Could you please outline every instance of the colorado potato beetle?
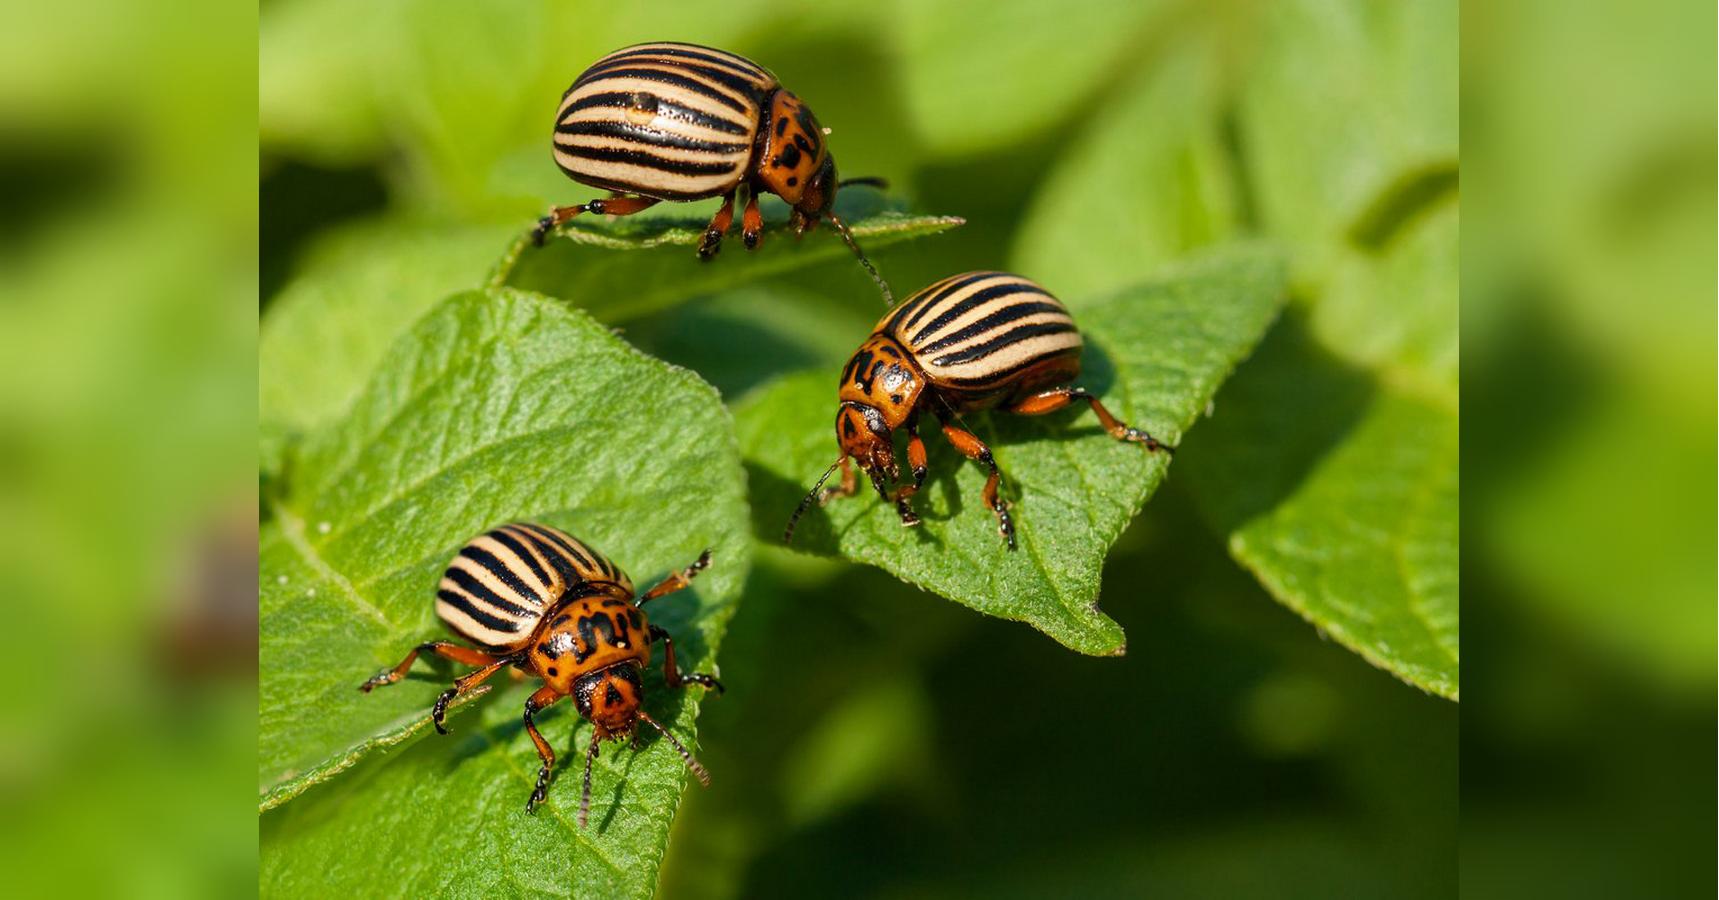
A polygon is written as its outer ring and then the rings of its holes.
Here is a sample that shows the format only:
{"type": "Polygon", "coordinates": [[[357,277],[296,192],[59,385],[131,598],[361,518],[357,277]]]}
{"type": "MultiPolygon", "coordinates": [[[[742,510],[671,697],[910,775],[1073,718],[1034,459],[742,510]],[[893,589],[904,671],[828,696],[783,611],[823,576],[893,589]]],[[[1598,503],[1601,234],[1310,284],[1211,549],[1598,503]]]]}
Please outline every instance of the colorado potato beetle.
{"type": "Polygon", "coordinates": [[[540,243],[549,230],[582,213],[629,216],[663,201],[692,201],[721,196],[724,200],[707,227],[697,252],[700,259],[713,259],[732,223],[735,206],[743,192],[742,237],[748,250],[761,244],[763,221],[758,204],[761,193],[777,194],[792,208],[790,222],[800,235],[827,219],[892,303],[889,289],[832,208],[840,182],[821,127],[809,108],[765,69],[742,56],[695,44],[659,42],[626,47],[602,58],[580,75],[564,94],[556,115],[553,152],[558,167],[575,182],[611,191],[611,198],[555,208],[538,222],[533,238],[540,243]]]}
{"type": "Polygon", "coordinates": [[[920,524],[909,503],[926,478],[926,450],[918,433],[919,413],[928,410],[938,418],[945,436],[959,452],[990,470],[982,495],[1011,551],[1016,545],[1008,504],[997,495],[1002,474],[988,447],[958,421],[961,413],[994,408],[1021,415],[1047,414],[1076,401],[1086,401],[1111,437],[1173,453],[1150,435],[1117,420],[1092,393],[1069,384],[1079,376],[1082,339],[1065,307],[1039,285],[1013,274],[984,271],[951,276],[922,289],[884,315],[841,374],[835,427],[841,454],[801,502],[788,523],[783,540],[791,542],[795,525],[813,501],[854,494],[857,485],[849,458],[866,472],[879,496],[894,505],[904,527],[920,524]],[[907,431],[906,455],[913,481],[901,485],[892,434],[899,427],[907,431]],[[842,474],[841,487],[821,490],[838,467],[842,474]]]}
{"type": "Polygon", "coordinates": [[[578,822],[585,827],[590,803],[591,767],[603,739],[639,738],[634,729],[640,720],[662,733],[702,784],[710,784],[706,770],[670,732],[643,710],[642,670],[650,663],[652,642],[662,642],[664,680],[671,689],[696,684],[721,692],[723,686],[711,675],[678,671],[673,641],[667,631],[649,622],[641,608],[650,601],[684,588],[709,562],[709,550],[688,567],[669,576],[634,601],[634,585],[626,574],[601,554],[563,531],[544,525],[521,522],[500,526],[464,544],[447,567],[439,584],[434,608],[442,623],[477,649],[448,641],[428,641],[413,648],[397,666],[383,670],[359,686],[364,692],[402,680],[420,653],[432,653],[477,669],[456,679],[436,700],[431,717],[438,732],[446,735],[445,716],[448,703],[509,665],[544,682],[524,703],[524,725],[542,761],[536,785],[527,803],[528,812],[545,799],[556,756],[533,722],[537,713],[570,694],[580,715],[595,725],[586,758],[578,822]]]}

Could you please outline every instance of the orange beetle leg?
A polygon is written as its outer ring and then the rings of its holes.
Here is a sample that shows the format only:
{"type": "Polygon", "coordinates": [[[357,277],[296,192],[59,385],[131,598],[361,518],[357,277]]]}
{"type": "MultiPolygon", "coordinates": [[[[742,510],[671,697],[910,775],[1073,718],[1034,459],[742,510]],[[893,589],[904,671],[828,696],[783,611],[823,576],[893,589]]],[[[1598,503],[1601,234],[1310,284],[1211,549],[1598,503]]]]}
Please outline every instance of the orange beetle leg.
{"type": "Polygon", "coordinates": [[[1069,388],[1065,387],[1047,391],[1029,397],[1007,408],[1008,412],[1024,415],[1040,415],[1058,410],[1077,400],[1085,400],[1098,417],[1105,430],[1113,437],[1119,440],[1143,444],[1149,450],[1161,450],[1173,454],[1174,448],[1162,444],[1145,431],[1131,427],[1115,418],[1102,404],[1097,397],[1081,388],[1069,388]]]}
{"type": "Polygon", "coordinates": [[[539,220],[532,234],[533,242],[540,247],[546,235],[553,229],[582,213],[601,215],[628,216],[649,208],[660,202],[657,198],[617,194],[607,199],[593,200],[583,204],[553,208],[550,213],[539,220]]]}
{"type": "Polygon", "coordinates": [[[706,229],[697,251],[699,258],[707,261],[714,258],[719,253],[723,238],[731,226],[734,212],[734,208],[738,189],[726,197],[706,229]]]}
{"type": "Polygon", "coordinates": [[[988,447],[973,434],[956,426],[944,423],[943,432],[953,446],[964,455],[989,467],[989,477],[984,488],[983,497],[986,504],[994,513],[998,521],[999,532],[1005,539],[1010,550],[1014,550],[1016,545],[1013,525],[1007,504],[998,495],[1001,473],[988,447]]]}

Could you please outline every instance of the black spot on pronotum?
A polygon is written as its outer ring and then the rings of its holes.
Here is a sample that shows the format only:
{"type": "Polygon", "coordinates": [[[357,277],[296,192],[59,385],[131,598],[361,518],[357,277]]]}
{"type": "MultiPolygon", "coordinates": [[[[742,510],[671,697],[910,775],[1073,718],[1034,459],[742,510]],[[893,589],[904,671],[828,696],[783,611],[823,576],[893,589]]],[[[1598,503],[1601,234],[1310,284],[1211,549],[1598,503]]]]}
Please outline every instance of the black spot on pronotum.
{"type": "Polygon", "coordinates": [[[579,639],[574,649],[574,658],[576,662],[583,662],[598,650],[600,645],[597,639],[597,632],[603,633],[603,644],[614,645],[616,636],[613,622],[607,615],[590,615],[580,618],[577,628],[579,639]]]}
{"type": "Polygon", "coordinates": [[[785,134],[789,121],[787,117],[779,117],[776,122],[775,127],[775,133],[777,137],[781,137],[785,134]]]}
{"type": "Polygon", "coordinates": [[[801,161],[801,151],[797,146],[789,145],[783,149],[781,153],[777,158],[775,163],[778,167],[797,168],[801,161]]]}
{"type": "Polygon", "coordinates": [[[555,677],[559,674],[557,668],[554,667],[550,667],[546,670],[549,677],[555,677]]]}
{"type": "Polygon", "coordinates": [[[786,184],[791,187],[797,186],[799,180],[797,176],[791,176],[786,180],[786,184]]]}
{"type": "Polygon", "coordinates": [[[546,642],[540,642],[537,647],[538,652],[549,659],[557,659],[559,655],[554,649],[550,643],[546,642]]]}
{"type": "Polygon", "coordinates": [[[794,145],[803,152],[809,155],[816,153],[815,149],[807,139],[806,135],[802,133],[797,133],[794,138],[794,145]]]}

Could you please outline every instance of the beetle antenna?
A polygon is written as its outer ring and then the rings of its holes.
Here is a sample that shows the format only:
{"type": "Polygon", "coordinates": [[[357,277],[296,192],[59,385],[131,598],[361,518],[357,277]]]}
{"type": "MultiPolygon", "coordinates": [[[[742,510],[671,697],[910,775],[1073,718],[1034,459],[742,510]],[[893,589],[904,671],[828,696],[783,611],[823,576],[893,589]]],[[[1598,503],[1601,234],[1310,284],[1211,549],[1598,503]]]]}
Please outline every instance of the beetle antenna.
{"type": "Polygon", "coordinates": [[[668,740],[681,757],[686,766],[705,788],[710,785],[710,778],[708,772],[678,740],[671,733],[642,710],[638,710],[638,716],[657,730],[668,740]]]}
{"type": "Polygon", "coordinates": [[[844,456],[831,465],[821,476],[811,490],[801,502],[792,515],[787,525],[783,536],[785,544],[791,544],[794,531],[798,521],[819,494],[824,484],[842,463],[844,456]]]}
{"type": "Polygon", "coordinates": [[[884,178],[875,176],[867,176],[842,180],[838,182],[838,188],[843,188],[853,185],[863,185],[872,187],[882,190],[887,190],[889,186],[888,180],[884,178]]]}
{"type": "Polygon", "coordinates": [[[578,817],[578,826],[582,829],[587,826],[591,792],[591,777],[593,761],[597,758],[599,751],[599,743],[602,731],[596,728],[593,733],[586,757],[583,781],[583,786],[578,817]]]}
{"type": "Polygon", "coordinates": [[[859,246],[847,224],[832,212],[826,212],[825,216],[832,224],[839,235],[856,256],[861,264],[870,275],[881,291],[887,306],[894,306],[893,295],[888,285],[859,246]]]}

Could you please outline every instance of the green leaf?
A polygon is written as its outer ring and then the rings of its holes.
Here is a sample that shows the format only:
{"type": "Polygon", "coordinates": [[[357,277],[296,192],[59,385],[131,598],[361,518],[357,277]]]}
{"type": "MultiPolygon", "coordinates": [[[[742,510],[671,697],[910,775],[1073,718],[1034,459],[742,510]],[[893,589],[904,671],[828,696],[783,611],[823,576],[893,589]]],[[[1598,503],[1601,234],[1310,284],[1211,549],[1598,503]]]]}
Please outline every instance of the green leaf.
{"type": "MultiPolygon", "coordinates": [[[[523,813],[537,761],[518,719],[527,687],[497,677],[495,694],[454,724],[458,736],[419,741],[382,766],[374,750],[409,742],[449,675],[420,664],[418,676],[366,696],[355,685],[420,641],[444,635],[432,611],[433,584],[451,554],[463,541],[497,523],[517,519],[543,520],[577,533],[646,585],[712,547],[715,562],[688,590],[653,605],[652,616],[675,636],[681,667],[709,671],[748,565],[743,478],[729,420],[716,393],[692,374],[641,355],[585,316],[545,298],[505,289],[451,297],[396,343],[346,417],[309,435],[290,463],[290,483],[261,534],[259,787],[262,794],[306,778],[327,782],[266,814],[262,880],[282,893],[376,893],[364,867],[344,867],[355,849],[389,847],[401,880],[437,892],[476,890],[498,879],[561,893],[648,895],[686,773],[671,746],[653,738],[639,751],[611,745],[595,780],[593,828],[581,833],[570,825],[581,787],[573,764],[564,765],[537,817],[523,813]],[[473,855],[474,839],[491,851],[473,855]]],[[[700,698],[692,692],[668,692],[654,671],[647,678],[648,707],[689,743],[700,698]]],[[[564,748],[568,728],[590,734],[563,703],[543,719],[551,743],[564,748]]],[[[383,893],[421,893],[400,885],[383,893]]]]}
{"type": "Polygon", "coordinates": [[[512,227],[432,228],[382,220],[343,229],[315,246],[295,276],[268,307],[260,328],[258,368],[259,418],[265,423],[297,429],[315,427],[342,413],[365,384],[375,366],[395,340],[434,305],[456,291],[480,287],[483,271],[516,233],[512,227]]]}
{"type": "Polygon", "coordinates": [[[1358,227],[1377,224],[1380,200],[1412,187],[1420,175],[1454,174],[1459,153],[1458,102],[1458,3],[1364,3],[1351,0],[1288,0],[1264,5],[1239,104],[1236,131],[1260,227],[1295,248],[1297,275],[1323,273],[1342,239],[1358,227]]]}
{"type": "MultiPolygon", "coordinates": [[[[976,465],[963,459],[928,428],[931,476],[915,502],[925,524],[912,530],[900,527],[893,509],[869,491],[808,513],[795,536],[795,548],[865,562],[986,614],[1028,623],[1075,650],[1095,655],[1123,651],[1122,629],[1096,608],[1099,579],[1106,551],[1162,480],[1168,457],[1110,439],[1083,408],[1049,417],[971,416],[967,422],[991,448],[1005,475],[1005,494],[1013,502],[1020,549],[1008,553],[979,497],[984,479],[976,465]]],[[[1116,415],[1174,445],[1200,415],[1226,376],[1250,351],[1279,310],[1283,280],[1276,257],[1244,249],[1215,256],[1159,281],[1076,306],[1087,345],[1081,384],[1096,392],[1116,415]]],[[[837,451],[831,427],[835,411],[834,370],[793,375],[759,391],[741,403],[736,415],[753,486],[755,527],[760,536],[779,541],[787,517],[837,451]]]]}
{"type": "MultiPolygon", "coordinates": [[[[674,205],[658,215],[644,214],[605,222],[581,216],[561,227],[541,248],[534,248],[523,233],[492,274],[492,281],[569,299],[607,322],[631,319],[698,296],[812,265],[832,262],[852,268],[854,292],[876,294],[875,288],[843,242],[826,226],[800,239],[786,225],[787,207],[772,198],[764,203],[767,224],[762,245],[755,252],[744,249],[737,231],[730,233],[718,258],[704,263],[695,253],[716,204],[691,214],[686,205],[674,205]]],[[[964,223],[959,217],[910,214],[893,208],[875,192],[852,188],[840,196],[837,209],[869,256],[894,243],[942,232],[964,223]]]]}
{"type": "Polygon", "coordinates": [[[1133,77],[1102,115],[1082,121],[1077,139],[1066,142],[1064,152],[1037,191],[1014,242],[1011,258],[1017,270],[1058,285],[1071,296],[1096,295],[1136,283],[1193,250],[1236,235],[1239,225],[1239,204],[1220,125],[1219,72],[1206,40],[1192,40],[1133,77]]]}
{"type": "Polygon", "coordinates": [[[899,24],[899,64],[915,132],[932,153],[949,156],[974,153],[1025,138],[1037,130],[1078,115],[1103,83],[1143,52],[1170,3],[1152,2],[1083,5],[1078,13],[1034,0],[1004,0],[980,4],[949,0],[916,0],[902,4],[893,19],[899,24]]]}
{"type": "Polygon", "coordinates": [[[1385,384],[1322,354],[1296,325],[1273,337],[1225,393],[1212,427],[1189,442],[1189,479],[1229,541],[1231,555],[1252,571],[1275,597],[1338,642],[1414,685],[1455,700],[1459,694],[1458,517],[1458,433],[1455,409],[1385,384]]]}
{"type": "Polygon", "coordinates": [[[1456,393],[1456,210],[1449,206],[1381,260],[1344,254],[1329,294],[1284,323],[1226,392],[1218,418],[1187,447],[1190,484],[1209,516],[1228,537],[1231,552],[1275,597],[1339,642],[1414,685],[1452,699],[1459,697],[1458,424],[1456,393]]]}

